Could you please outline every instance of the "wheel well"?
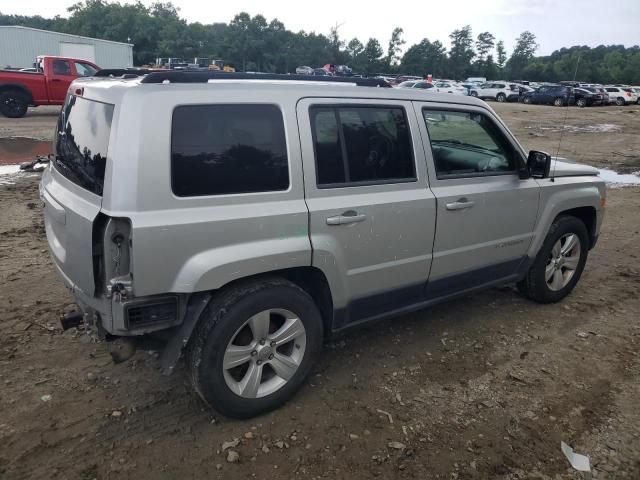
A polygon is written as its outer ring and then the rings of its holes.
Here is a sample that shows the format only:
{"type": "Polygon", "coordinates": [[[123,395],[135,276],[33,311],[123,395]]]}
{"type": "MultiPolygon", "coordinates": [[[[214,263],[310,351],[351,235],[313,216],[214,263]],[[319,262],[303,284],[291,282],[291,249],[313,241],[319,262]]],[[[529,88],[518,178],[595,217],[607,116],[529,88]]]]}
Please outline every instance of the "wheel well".
{"type": "Polygon", "coordinates": [[[309,266],[307,267],[297,267],[266,272],[235,280],[225,285],[212,293],[216,292],[223,289],[233,288],[236,284],[265,277],[272,277],[276,276],[281,277],[297,285],[310,295],[320,311],[323,322],[325,337],[329,335],[332,329],[334,318],[333,302],[330,288],[327,279],[322,271],[314,267],[309,266]]]}
{"type": "Polygon", "coordinates": [[[314,267],[304,267],[292,268],[270,273],[280,275],[299,286],[309,294],[317,305],[322,317],[326,336],[331,332],[333,324],[334,316],[333,302],[330,288],[327,279],[322,271],[314,267]]]}
{"type": "Polygon", "coordinates": [[[577,218],[581,220],[585,225],[587,229],[589,235],[590,243],[589,248],[591,249],[595,244],[596,213],[595,207],[580,207],[564,211],[559,215],[568,216],[572,216],[577,218]]]}
{"type": "Polygon", "coordinates": [[[17,84],[5,84],[0,86],[0,94],[9,91],[17,91],[22,93],[26,95],[30,104],[34,101],[31,93],[28,89],[21,85],[17,84]]]}

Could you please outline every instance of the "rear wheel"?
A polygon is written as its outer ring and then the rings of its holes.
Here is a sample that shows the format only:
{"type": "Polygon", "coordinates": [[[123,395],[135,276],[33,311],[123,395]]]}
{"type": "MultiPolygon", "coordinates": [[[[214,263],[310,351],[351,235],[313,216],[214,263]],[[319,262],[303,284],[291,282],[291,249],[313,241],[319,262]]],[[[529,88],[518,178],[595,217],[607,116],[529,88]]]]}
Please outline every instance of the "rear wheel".
{"type": "Polygon", "coordinates": [[[471,91],[470,94],[470,96],[478,98],[476,97],[478,97],[478,93],[475,91],[471,91]]]}
{"type": "Polygon", "coordinates": [[[588,253],[588,233],[584,224],[580,219],[570,216],[560,216],[554,221],[540,250],[524,279],[518,283],[518,289],[528,297],[540,303],[550,303],[559,301],[569,294],[578,282],[584,268],[588,253]]]}
{"type": "Polygon", "coordinates": [[[310,295],[294,284],[278,277],[253,281],[224,292],[208,306],[201,318],[187,350],[186,361],[194,388],[209,405],[224,415],[237,418],[249,418],[276,408],[286,402],[301,386],[318,358],[322,346],[323,328],[320,314],[310,295]]]}
{"type": "Polygon", "coordinates": [[[565,106],[564,105],[564,99],[560,97],[554,99],[553,105],[559,107],[565,106]]]}
{"type": "Polygon", "coordinates": [[[525,104],[531,104],[532,102],[531,98],[529,97],[524,97],[523,102],[525,104]]]}
{"type": "Polygon", "coordinates": [[[504,93],[500,93],[496,96],[496,100],[499,102],[505,102],[506,100],[506,95],[504,93]]]}
{"type": "Polygon", "coordinates": [[[618,97],[615,102],[617,106],[622,106],[626,105],[626,102],[624,98],[620,97],[618,97]]]}
{"type": "Polygon", "coordinates": [[[587,102],[586,99],[582,98],[581,98],[576,101],[576,105],[581,108],[583,108],[587,106],[587,102]]]}
{"type": "Polygon", "coordinates": [[[22,92],[15,90],[9,90],[0,93],[0,112],[5,116],[11,118],[19,118],[24,116],[27,111],[29,103],[29,98],[22,92]]]}

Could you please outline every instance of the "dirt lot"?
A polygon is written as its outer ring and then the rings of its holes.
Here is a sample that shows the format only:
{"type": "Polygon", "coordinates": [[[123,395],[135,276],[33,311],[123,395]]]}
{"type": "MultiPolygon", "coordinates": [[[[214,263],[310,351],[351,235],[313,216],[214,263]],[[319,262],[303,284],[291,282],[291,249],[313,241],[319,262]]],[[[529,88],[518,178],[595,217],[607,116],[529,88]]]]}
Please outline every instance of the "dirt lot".
{"type": "MultiPolygon", "coordinates": [[[[279,410],[251,421],[230,421],[207,410],[189,388],[182,364],[173,376],[163,377],[156,371],[154,351],[139,350],[131,361],[114,366],[108,353],[109,345],[93,343],[86,337],[60,331],[57,315],[72,302],[49,260],[37,192],[37,176],[0,186],[0,440],[0,479],[36,479],[321,478],[564,479],[583,478],[572,470],[560,451],[560,440],[591,457],[598,478],[640,478],[640,241],[640,188],[610,189],[606,221],[597,248],[591,252],[585,273],[573,294],[560,304],[541,306],[526,300],[506,286],[345,334],[328,345],[319,368],[295,399],[279,410]],[[228,463],[221,443],[238,439],[239,463],[228,463]]],[[[640,107],[569,109],[561,154],[596,165],[627,171],[640,170],[640,107]]],[[[564,119],[566,109],[517,105],[495,105],[524,145],[556,153],[560,133],[553,128],[564,119]]],[[[50,138],[56,113],[41,109],[19,121],[0,118],[0,134],[50,138]]]]}

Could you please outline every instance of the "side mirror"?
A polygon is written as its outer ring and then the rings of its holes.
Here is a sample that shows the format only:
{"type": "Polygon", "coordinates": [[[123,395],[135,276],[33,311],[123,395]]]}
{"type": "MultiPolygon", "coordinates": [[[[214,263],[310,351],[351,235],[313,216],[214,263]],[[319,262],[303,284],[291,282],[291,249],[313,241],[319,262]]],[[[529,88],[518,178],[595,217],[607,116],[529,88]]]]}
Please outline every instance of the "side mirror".
{"type": "Polygon", "coordinates": [[[551,163],[551,156],[545,152],[532,150],[529,153],[527,161],[527,169],[531,178],[547,178],[549,175],[551,163]]]}

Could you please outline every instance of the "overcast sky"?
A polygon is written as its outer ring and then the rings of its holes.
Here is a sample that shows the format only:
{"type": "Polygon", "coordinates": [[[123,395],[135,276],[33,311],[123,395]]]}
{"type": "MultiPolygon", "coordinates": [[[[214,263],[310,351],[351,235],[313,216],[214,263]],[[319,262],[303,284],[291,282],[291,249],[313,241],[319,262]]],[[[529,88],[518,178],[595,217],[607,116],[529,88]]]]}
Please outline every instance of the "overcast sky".
{"type": "MultiPolygon", "coordinates": [[[[397,26],[404,28],[406,47],[426,37],[432,40],[440,40],[447,48],[449,44],[448,34],[453,30],[467,24],[472,26],[474,36],[483,31],[490,31],[499,39],[503,39],[509,53],[519,32],[530,30],[536,35],[540,46],[538,54],[545,55],[561,47],[576,45],[622,44],[629,46],[640,44],[640,0],[412,0],[399,1],[379,0],[235,0],[231,1],[173,0],[174,5],[179,6],[181,16],[191,22],[198,21],[202,23],[229,22],[238,12],[245,11],[253,15],[262,14],[269,20],[277,18],[293,31],[302,30],[328,34],[331,25],[339,25],[340,36],[347,40],[357,36],[363,43],[370,37],[378,38],[385,50],[392,29],[397,26]]],[[[76,2],[72,0],[0,0],[0,12],[7,14],[39,15],[49,17],[56,15],[67,16],[66,8],[76,2]]],[[[149,5],[151,0],[143,0],[144,4],[149,5]]]]}

